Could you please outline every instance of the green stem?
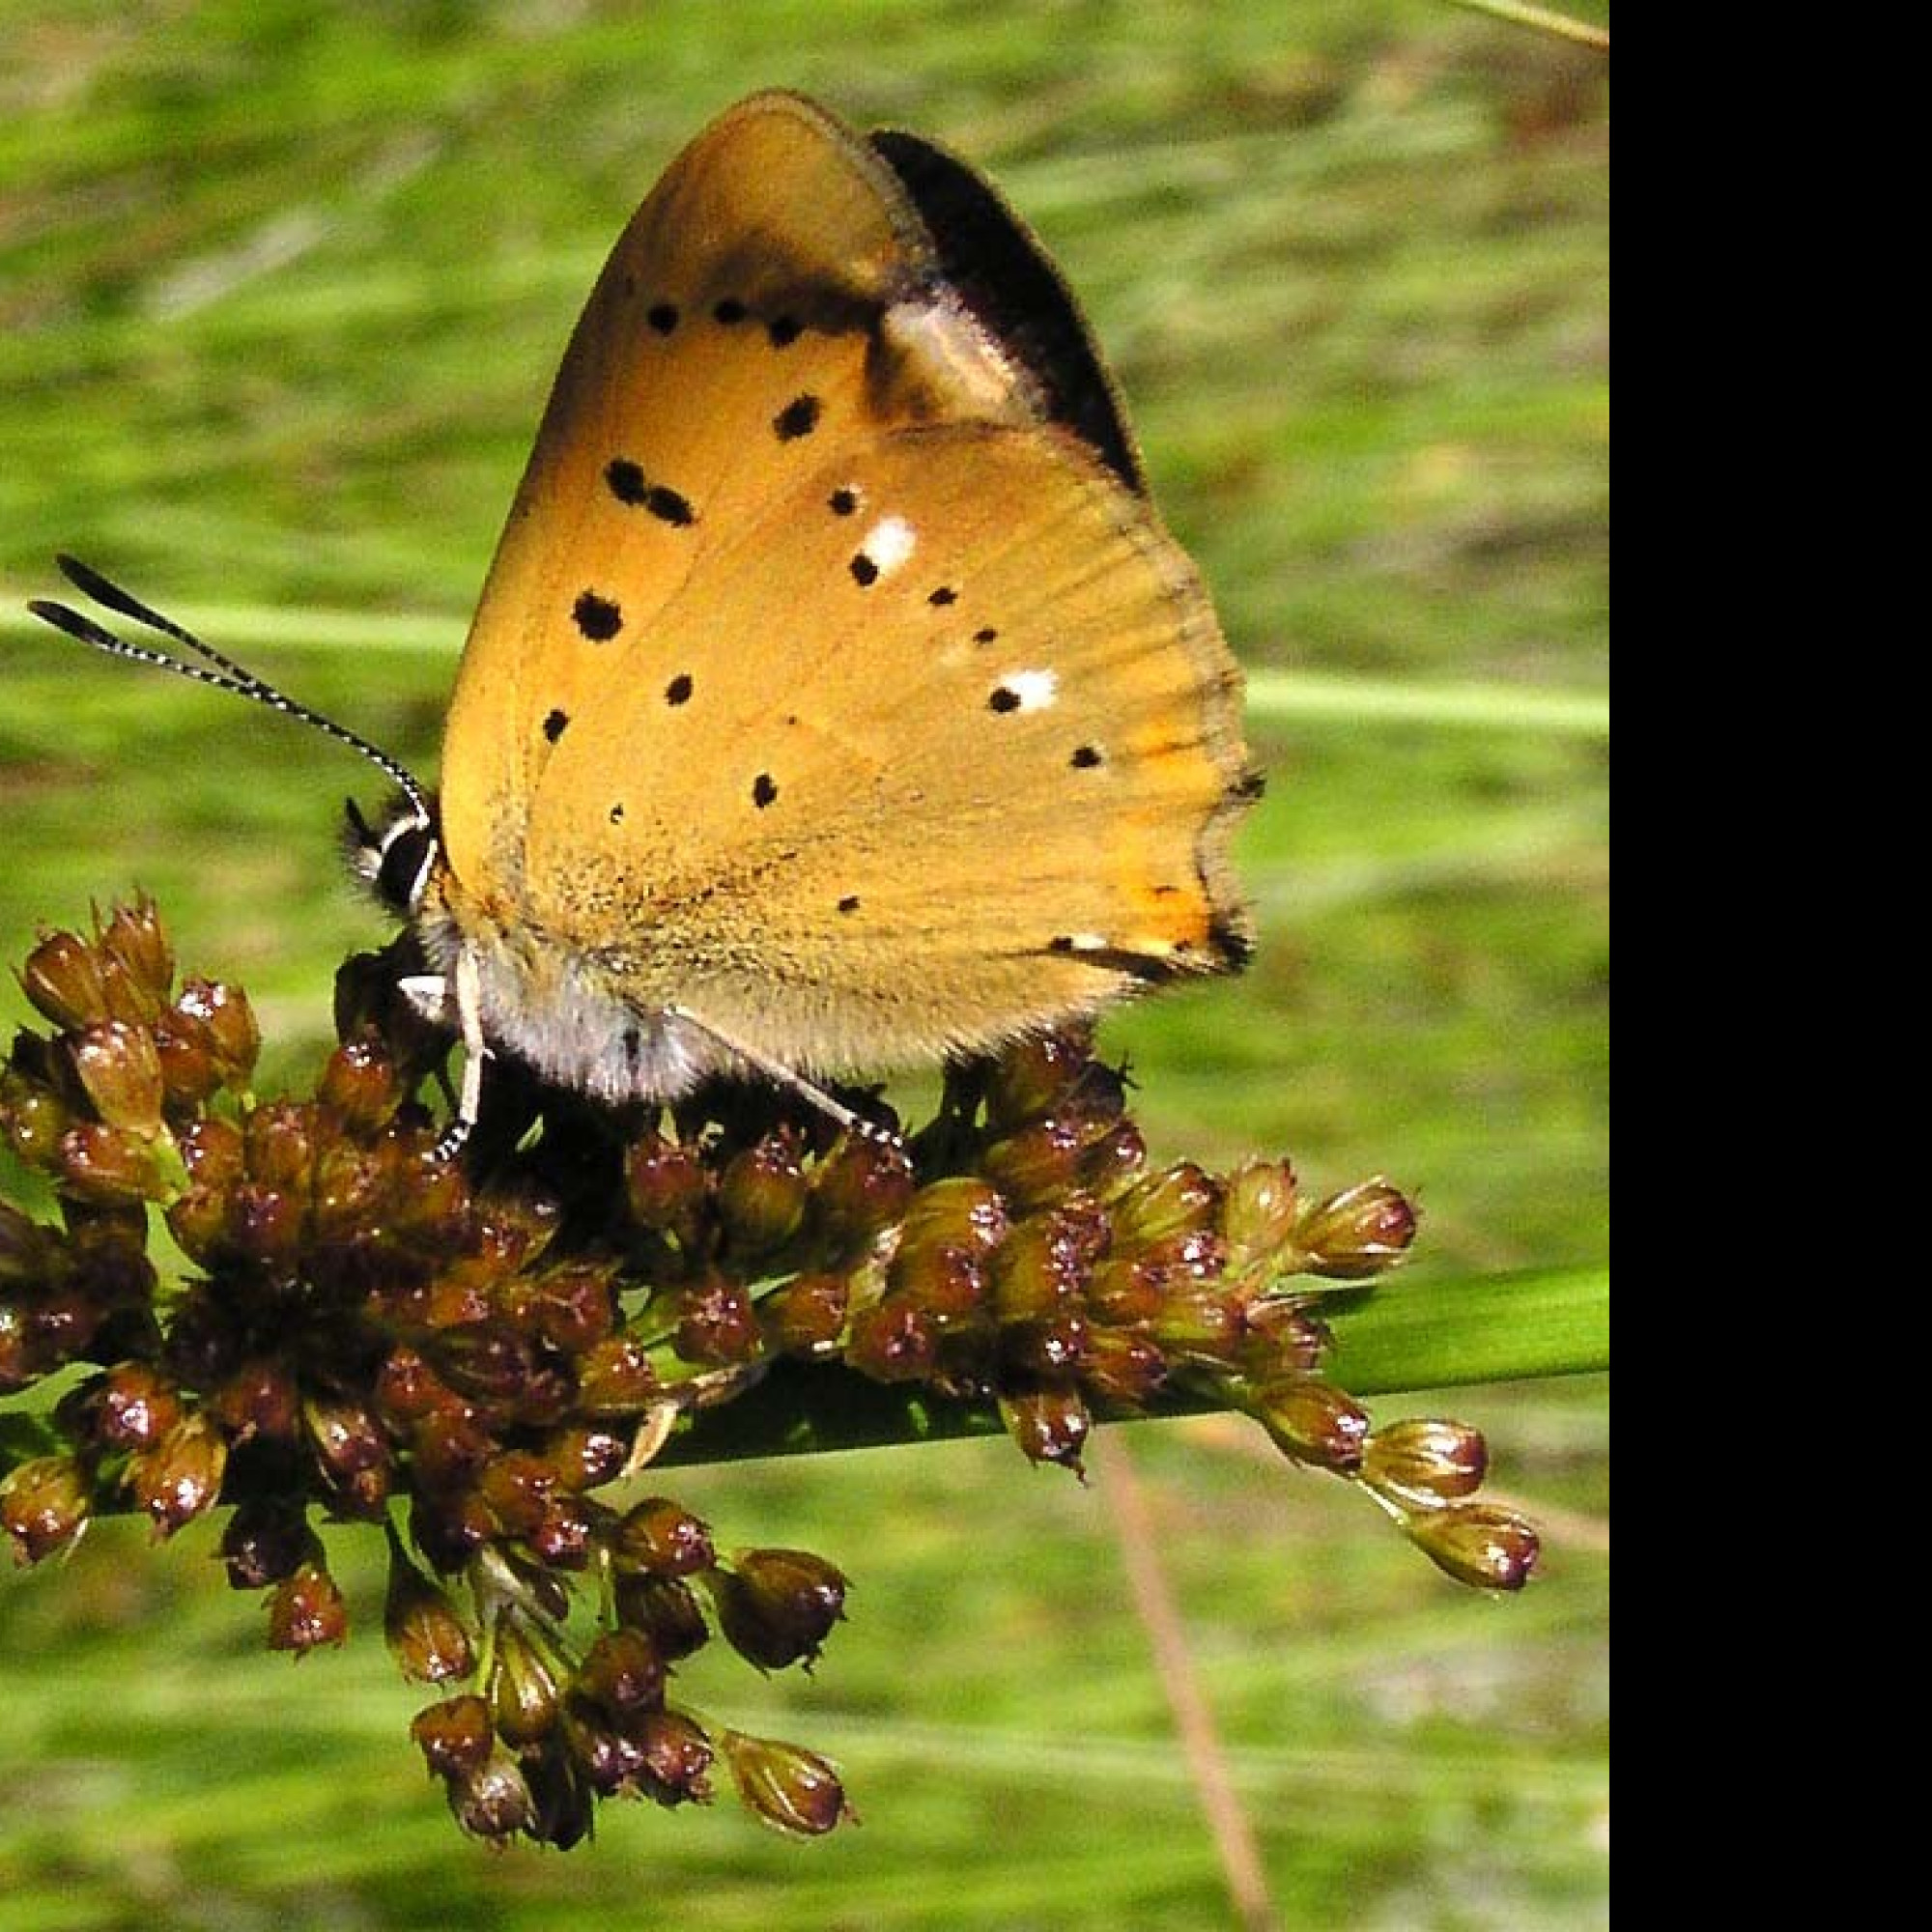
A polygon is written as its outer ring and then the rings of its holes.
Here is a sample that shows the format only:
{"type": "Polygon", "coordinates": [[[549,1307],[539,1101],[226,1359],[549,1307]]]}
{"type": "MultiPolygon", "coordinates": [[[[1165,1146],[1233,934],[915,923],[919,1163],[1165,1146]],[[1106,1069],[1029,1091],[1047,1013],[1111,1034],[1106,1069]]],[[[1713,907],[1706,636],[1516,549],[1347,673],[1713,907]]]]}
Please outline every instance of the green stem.
{"type": "MultiPolygon", "coordinates": [[[[1592,1372],[1608,1367],[1608,1269],[1605,1264],[1432,1280],[1405,1275],[1363,1290],[1332,1290],[1319,1304],[1337,1341],[1323,1373],[1358,1397],[1463,1384],[1592,1372]]],[[[754,1400],[700,1412],[668,1442],[657,1462],[666,1466],[988,1435],[1003,1433],[998,1414],[991,1406],[948,1401],[923,1388],[887,1386],[834,1369],[776,1364],[754,1400]]],[[[1180,1396],[1152,1412],[1164,1415],[1203,1412],[1220,1406],[1207,1397],[1180,1396]]]]}

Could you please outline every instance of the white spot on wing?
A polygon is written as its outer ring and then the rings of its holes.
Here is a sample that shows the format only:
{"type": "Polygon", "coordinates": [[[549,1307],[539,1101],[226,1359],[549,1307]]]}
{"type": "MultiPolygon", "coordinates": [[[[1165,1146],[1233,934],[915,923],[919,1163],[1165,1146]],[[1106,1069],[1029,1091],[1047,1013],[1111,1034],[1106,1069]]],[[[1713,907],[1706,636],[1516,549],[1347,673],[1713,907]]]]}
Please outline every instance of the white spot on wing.
{"type": "Polygon", "coordinates": [[[1011,691],[1019,700],[1014,708],[1022,712],[1040,710],[1051,706],[1057,698],[1057,673],[1050,668],[1014,670],[1004,675],[1001,681],[1005,688],[1011,691]]]}
{"type": "Polygon", "coordinates": [[[899,567],[912,555],[916,546],[916,534],[909,523],[901,517],[888,516],[880,520],[867,533],[863,541],[864,552],[874,562],[881,577],[888,575],[899,567]]]}

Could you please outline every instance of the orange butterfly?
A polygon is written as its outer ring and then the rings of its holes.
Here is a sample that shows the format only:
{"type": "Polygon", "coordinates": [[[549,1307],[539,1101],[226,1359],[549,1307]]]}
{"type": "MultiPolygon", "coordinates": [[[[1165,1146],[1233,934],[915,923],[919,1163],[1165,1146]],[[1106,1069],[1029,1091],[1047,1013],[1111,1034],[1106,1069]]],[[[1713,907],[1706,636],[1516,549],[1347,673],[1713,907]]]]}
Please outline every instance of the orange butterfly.
{"type": "Polygon", "coordinates": [[[269,701],[353,743],[402,785],[404,804],[380,829],[356,821],[364,872],[415,927],[434,970],[408,989],[461,1031],[468,1058],[451,1148],[475,1121],[486,1055],[510,1052],[553,1081],[611,1099],[677,1097],[710,1075],[753,1072],[806,1091],[850,1125],[856,1118],[812,1084],[817,1076],[989,1049],[1155,983],[1240,965],[1252,927],[1227,855],[1234,825],[1260,787],[1240,735],[1240,676],[1196,572],[1158,521],[1116,394],[1070,297],[1035,241],[978,174],[915,136],[856,133],[800,96],[768,92],[728,110],[677,156],[618,241],[572,337],[466,645],[446,724],[440,801],[369,743],[298,705],[90,572],[69,569],[82,588],[201,653],[205,666],[123,641],[61,605],[33,607],[75,638],[269,701]]]}

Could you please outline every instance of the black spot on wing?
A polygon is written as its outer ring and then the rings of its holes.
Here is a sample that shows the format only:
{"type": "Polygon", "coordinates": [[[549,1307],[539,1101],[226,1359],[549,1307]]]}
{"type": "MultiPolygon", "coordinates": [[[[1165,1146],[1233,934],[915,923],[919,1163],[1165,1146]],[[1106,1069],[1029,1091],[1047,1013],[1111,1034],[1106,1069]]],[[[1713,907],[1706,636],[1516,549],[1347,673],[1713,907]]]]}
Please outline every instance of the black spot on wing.
{"type": "Polygon", "coordinates": [[[801,394],[786,405],[773,420],[773,429],[780,441],[796,440],[809,435],[817,427],[821,410],[820,400],[814,395],[801,394]]]}
{"type": "Polygon", "coordinates": [[[578,596],[573,607],[573,618],[581,634],[592,641],[607,641],[617,635],[622,627],[621,610],[617,604],[587,589],[578,596]]]}
{"type": "Polygon", "coordinates": [[[678,706],[687,702],[693,695],[694,683],[690,674],[680,672],[668,683],[664,694],[666,702],[672,706],[678,706]]]}
{"type": "Polygon", "coordinates": [[[779,792],[775,780],[767,773],[759,773],[751,788],[753,805],[760,810],[766,809],[776,802],[779,792]]]}
{"type": "Polygon", "coordinates": [[[667,301],[654,304],[646,313],[646,320],[653,330],[662,335],[669,335],[676,327],[680,319],[677,305],[667,301]]]}
{"type": "Polygon", "coordinates": [[[552,744],[556,743],[569,724],[568,714],[559,708],[553,708],[542,721],[542,729],[545,737],[552,744]]]}

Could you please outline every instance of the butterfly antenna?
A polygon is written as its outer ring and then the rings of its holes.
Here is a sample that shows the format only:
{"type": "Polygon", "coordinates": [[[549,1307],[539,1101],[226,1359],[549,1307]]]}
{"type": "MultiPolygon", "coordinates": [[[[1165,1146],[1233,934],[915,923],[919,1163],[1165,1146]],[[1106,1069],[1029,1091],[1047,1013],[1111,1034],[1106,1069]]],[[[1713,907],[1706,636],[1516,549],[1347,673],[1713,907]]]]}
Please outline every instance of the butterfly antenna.
{"type": "Polygon", "coordinates": [[[257,701],[307,724],[360,753],[394,782],[426,822],[433,816],[429,801],[417,780],[400,762],[359,734],[293,698],[79,560],[64,554],[55,559],[63,573],[84,595],[102,607],[189,649],[205,662],[191,663],[156,646],[126,640],[80,611],[51,600],[32,599],[27,607],[33,615],[73,639],[111,656],[146,665],[257,701]]]}

